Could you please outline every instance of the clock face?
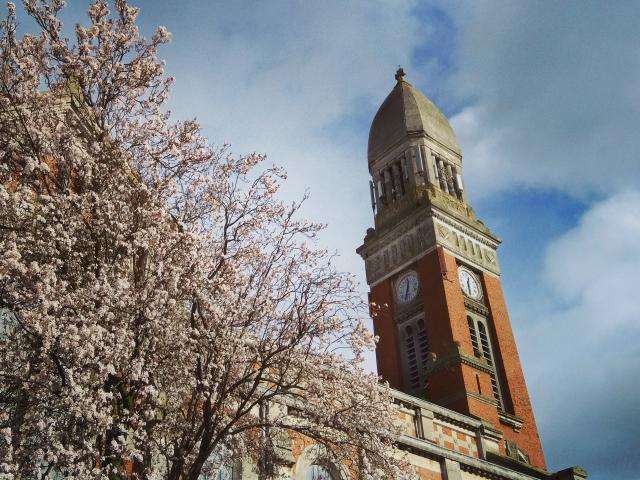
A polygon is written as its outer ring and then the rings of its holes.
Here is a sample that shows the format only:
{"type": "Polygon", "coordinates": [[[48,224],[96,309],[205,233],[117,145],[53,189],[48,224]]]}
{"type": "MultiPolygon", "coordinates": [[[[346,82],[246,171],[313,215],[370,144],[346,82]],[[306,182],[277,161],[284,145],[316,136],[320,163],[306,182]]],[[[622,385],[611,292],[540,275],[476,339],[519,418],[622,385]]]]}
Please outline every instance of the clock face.
{"type": "Polygon", "coordinates": [[[468,270],[460,268],[459,271],[459,279],[461,287],[464,293],[471,298],[475,299],[479,299],[481,296],[481,292],[479,284],[474,275],[469,272],[468,270]]]}
{"type": "Polygon", "coordinates": [[[397,284],[396,291],[397,297],[400,303],[407,303],[411,301],[416,298],[418,292],[419,286],[418,277],[413,273],[405,275],[397,284]]]}

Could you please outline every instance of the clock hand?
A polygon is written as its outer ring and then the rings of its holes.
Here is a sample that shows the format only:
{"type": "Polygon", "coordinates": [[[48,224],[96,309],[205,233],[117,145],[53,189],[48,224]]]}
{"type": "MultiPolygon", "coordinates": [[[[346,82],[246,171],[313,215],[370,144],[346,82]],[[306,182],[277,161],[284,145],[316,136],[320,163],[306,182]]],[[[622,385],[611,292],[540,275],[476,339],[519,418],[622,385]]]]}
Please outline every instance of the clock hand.
{"type": "Polygon", "coordinates": [[[469,278],[467,278],[467,281],[468,293],[471,293],[471,287],[469,278]]]}
{"type": "Polygon", "coordinates": [[[407,299],[408,299],[409,283],[410,282],[406,282],[406,285],[404,298],[407,299]]]}

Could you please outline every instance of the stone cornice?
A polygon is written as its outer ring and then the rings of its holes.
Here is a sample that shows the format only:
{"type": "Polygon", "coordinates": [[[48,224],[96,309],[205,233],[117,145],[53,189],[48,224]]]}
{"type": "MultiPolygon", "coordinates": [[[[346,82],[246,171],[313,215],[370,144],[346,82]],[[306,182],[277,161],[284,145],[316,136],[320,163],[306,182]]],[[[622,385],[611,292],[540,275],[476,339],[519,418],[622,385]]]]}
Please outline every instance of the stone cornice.
{"type": "Polygon", "coordinates": [[[488,317],[490,313],[488,308],[477,301],[464,297],[464,301],[465,307],[473,312],[477,313],[486,317],[488,317]]]}
{"type": "Polygon", "coordinates": [[[445,404],[450,404],[458,401],[465,398],[470,398],[498,409],[498,403],[496,400],[467,390],[464,390],[457,393],[438,399],[438,402],[445,404]]]}
{"type": "Polygon", "coordinates": [[[406,435],[402,435],[399,439],[399,446],[412,450],[414,449],[422,454],[426,454],[434,458],[446,458],[459,463],[462,469],[472,472],[487,478],[511,480],[532,480],[546,477],[534,477],[529,475],[514,471],[487,461],[464,455],[453,450],[446,449],[428,441],[419,439],[406,435]]]}
{"type": "MultiPolygon", "coordinates": [[[[433,217],[475,240],[495,250],[501,242],[500,238],[491,233],[489,229],[472,214],[465,217],[455,214],[445,206],[433,202],[432,200],[437,199],[444,201],[444,197],[451,197],[432,186],[420,188],[416,193],[408,192],[403,198],[399,200],[396,206],[387,206],[385,212],[378,215],[387,221],[377,221],[377,227],[372,234],[368,233],[363,244],[357,248],[357,252],[375,249],[375,245],[381,242],[386,243],[401,235],[416,224],[429,218],[433,217]],[[398,221],[397,216],[405,211],[409,214],[398,221]],[[420,202],[423,198],[427,202],[420,202]]],[[[452,197],[446,200],[451,205],[456,205],[459,209],[472,210],[462,202],[452,197]]]]}
{"type": "Polygon", "coordinates": [[[489,422],[485,420],[481,420],[482,425],[480,429],[480,432],[483,437],[496,442],[500,441],[504,435],[501,431],[497,429],[489,422]]]}
{"type": "Polygon", "coordinates": [[[513,415],[503,411],[499,411],[499,421],[503,424],[509,426],[516,432],[520,431],[524,423],[523,419],[515,415],[513,415]]]}
{"type": "Polygon", "coordinates": [[[441,245],[465,263],[496,275],[500,273],[496,251],[500,241],[482,223],[477,220],[466,204],[452,197],[449,201],[465,211],[470,211],[468,221],[462,221],[459,216],[443,209],[444,207],[431,203],[431,199],[448,195],[432,187],[423,187],[415,193],[408,193],[406,198],[401,200],[394,210],[385,214],[388,222],[377,219],[377,230],[369,229],[363,244],[356,251],[365,261],[367,283],[372,286],[382,281],[429,252],[438,245],[441,245]]]}
{"type": "MultiPolygon", "coordinates": [[[[460,163],[462,162],[462,156],[441,142],[430,136],[424,130],[408,131],[407,135],[401,138],[383,150],[375,151],[371,153],[372,162],[369,162],[369,168],[374,167],[401,147],[410,148],[412,144],[410,140],[418,140],[422,139],[432,143],[454,158],[460,163]]],[[[423,145],[431,147],[426,141],[423,145]]]]}
{"type": "Polygon", "coordinates": [[[418,297],[418,301],[416,301],[407,306],[400,305],[396,305],[396,316],[395,314],[396,323],[399,324],[423,314],[424,310],[424,304],[418,297]]]}
{"type": "Polygon", "coordinates": [[[432,216],[444,223],[465,234],[471,238],[495,250],[501,242],[501,240],[486,229],[486,231],[477,227],[479,225],[471,225],[470,223],[453,216],[448,212],[444,212],[434,208],[432,211],[432,216]]]}
{"type": "Polygon", "coordinates": [[[422,409],[433,412],[435,416],[455,425],[458,425],[469,430],[475,430],[481,428],[483,425],[483,421],[470,417],[464,415],[454,411],[427,401],[407,394],[397,390],[391,390],[391,395],[398,401],[406,405],[407,404],[422,408],[422,409]]]}
{"type": "Polygon", "coordinates": [[[361,246],[356,249],[356,252],[362,256],[378,249],[381,244],[387,244],[401,236],[419,224],[424,222],[431,218],[431,210],[427,209],[414,209],[411,213],[404,218],[398,221],[391,228],[379,228],[375,230],[370,229],[373,233],[368,232],[364,242],[361,246]]]}

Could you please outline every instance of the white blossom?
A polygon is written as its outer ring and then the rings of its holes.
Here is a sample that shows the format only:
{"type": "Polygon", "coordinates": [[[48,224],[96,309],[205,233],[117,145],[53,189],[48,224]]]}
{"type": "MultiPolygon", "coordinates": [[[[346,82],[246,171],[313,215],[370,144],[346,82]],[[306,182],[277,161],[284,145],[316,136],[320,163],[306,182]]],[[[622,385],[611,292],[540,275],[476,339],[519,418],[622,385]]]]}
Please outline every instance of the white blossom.
{"type": "Polygon", "coordinates": [[[132,466],[134,478],[196,479],[214,451],[257,459],[270,445],[262,430],[306,436],[325,446],[334,461],[355,460],[365,479],[400,478],[410,475],[392,449],[398,430],[388,391],[360,367],[362,351],[373,347],[374,339],[361,325],[366,310],[349,276],[335,271],[325,252],[314,248],[313,240],[322,226],[298,218],[301,201],[288,206],[276,198],[285,173],[274,167],[260,171],[264,155],[230,156],[226,146],[214,148],[202,137],[196,121],[173,122],[163,108],[173,79],[166,77],[156,51],[171,38],[163,26],[148,41],[141,37],[135,22],[139,11],[124,0],[93,0],[88,10],[89,24],[75,27],[75,39],[66,41],[59,18],[64,1],[24,0],[23,7],[41,29],[37,35],[16,36],[15,8],[0,26],[0,307],[4,321],[0,337],[0,478],[28,478],[56,470],[71,479],[126,478],[125,466],[132,466]],[[273,405],[268,416],[259,414],[264,403],[273,405]]]}

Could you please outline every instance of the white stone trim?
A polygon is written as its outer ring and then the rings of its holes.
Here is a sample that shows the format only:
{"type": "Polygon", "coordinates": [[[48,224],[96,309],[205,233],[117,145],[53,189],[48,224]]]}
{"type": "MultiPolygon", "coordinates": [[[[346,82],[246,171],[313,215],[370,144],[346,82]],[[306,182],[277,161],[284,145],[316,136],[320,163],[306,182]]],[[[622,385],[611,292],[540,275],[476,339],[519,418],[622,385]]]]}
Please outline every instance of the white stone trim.
{"type": "Polygon", "coordinates": [[[346,468],[342,465],[337,465],[330,460],[327,450],[324,446],[317,444],[313,444],[305,448],[299,457],[295,465],[292,480],[305,480],[305,476],[308,469],[314,464],[323,466],[330,470],[332,476],[337,476],[339,480],[350,480],[351,478],[346,468]]]}

